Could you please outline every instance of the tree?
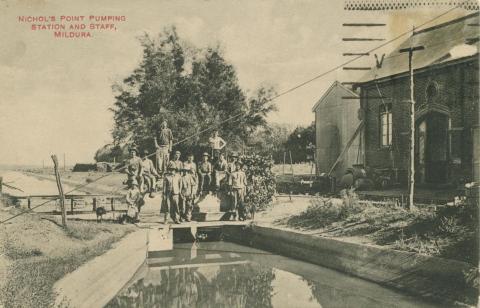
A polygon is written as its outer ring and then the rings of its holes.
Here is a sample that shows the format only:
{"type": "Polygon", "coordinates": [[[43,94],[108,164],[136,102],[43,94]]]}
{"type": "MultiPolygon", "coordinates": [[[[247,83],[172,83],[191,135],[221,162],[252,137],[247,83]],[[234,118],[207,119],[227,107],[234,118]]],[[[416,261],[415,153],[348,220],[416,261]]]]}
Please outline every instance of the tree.
{"type": "Polygon", "coordinates": [[[263,155],[271,155],[271,156],[275,163],[282,163],[284,154],[286,150],[287,152],[286,145],[288,138],[292,131],[289,124],[278,124],[274,123],[269,125],[266,127],[262,127],[256,130],[252,135],[249,141],[248,145],[250,150],[256,153],[263,155]]]}
{"type": "Polygon", "coordinates": [[[102,147],[96,151],[94,158],[96,162],[120,162],[128,157],[128,150],[124,145],[123,147],[119,145],[109,144],[107,144],[102,147]]]}
{"type": "Polygon", "coordinates": [[[310,144],[315,144],[315,125],[313,122],[310,126],[306,127],[297,127],[290,135],[286,143],[286,149],[291,152],[292,158],[293,163],[301,162],[306,162],[308,154],[308,148],[310,144]]]}
{"type": "Polygon", "coordinates": [[[225,60],[220,46],[199,49],[180,39],[174,26],[166,29],[155,39],[146,34],[139,39],[143,50],[143,58],[139,66],[122,83],[114,85],[116,101],[112,110],[114,114],[114,129],[112,135],[116,143],[124,142],[153,150],[153,139],[162,121],[166,119],[174,134],[175,142],[182,142],[174,148],[184,151],[198,153],[207,149],[209,133],[215,128],[219,130],[222,136],[229,144],[229,150],[239,150],[242,144],[248,141],[250,134],[258,128],[267,126],[265,116],[276,107],[268,98],[275,94],[273,88],[259,88],[253,97],[248,98],[240,87],[234,67],[225,60]]]}

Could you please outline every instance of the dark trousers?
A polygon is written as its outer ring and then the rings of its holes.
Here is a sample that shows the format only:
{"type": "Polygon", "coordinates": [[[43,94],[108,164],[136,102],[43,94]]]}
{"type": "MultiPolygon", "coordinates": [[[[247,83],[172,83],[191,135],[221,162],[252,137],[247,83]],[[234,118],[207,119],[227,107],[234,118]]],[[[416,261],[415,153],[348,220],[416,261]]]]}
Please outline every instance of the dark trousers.
{"type": "Polygon", "coordinates": [[[175,221],[179,219],[180,218],[179,203],[179,195],[177,194],[168,194],[163,198],[162,202],[161,213],[165,213],[163,214],[169,213],[172,220],[175,221]]]}
{"type": "Polygon", "coordinates": [[[191,220],[191,217],[193,205],[193,196],[183,196],[182,198],[181,196],[181,201],[182,207],[181,211],[183,218],[191,220]]]}
{"type": "Polygon", "coordinates": [[[200,174],[199,179],[199,194],[206,191],[210,191],[211,179],[211,175],[209,174],[200,174]]]}
{"type": "Polygon", "coordinates": [[[162,175],[166,172],[167,166],[169,162],[169,146],[167,145],[162,145],[157,149],[156,154],[156,164],[157,172],[161,175],[162,175]]]}

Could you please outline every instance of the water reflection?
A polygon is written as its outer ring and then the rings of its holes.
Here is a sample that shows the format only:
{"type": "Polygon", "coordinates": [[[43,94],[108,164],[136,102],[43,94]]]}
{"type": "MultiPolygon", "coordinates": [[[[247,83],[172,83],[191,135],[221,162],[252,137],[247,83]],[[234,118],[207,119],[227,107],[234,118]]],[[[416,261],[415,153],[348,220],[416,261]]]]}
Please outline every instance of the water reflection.
{"type": "Polygon", "coordinates": [[[174,251],[162,253],[149,259],[149,265],[145,265],[125,288],[106,307],[260,307],[432,307],[432,305],[374,284],[321,267],[275,255],[259,250],[224,242],[211,243],[187,244],[175,244],[174,251]]]}
{"type": "Polygon", "coordinates": [[[109,303],[108,307],[272,307],[271,301],[273,288],[272,283],[274,276],[272,269],[266,269],[254,264],[248,263],[233,265],[214,265],[210,267],[202,267],[163,269],[150,268],[146,277],[137,281],[109,303]]]}

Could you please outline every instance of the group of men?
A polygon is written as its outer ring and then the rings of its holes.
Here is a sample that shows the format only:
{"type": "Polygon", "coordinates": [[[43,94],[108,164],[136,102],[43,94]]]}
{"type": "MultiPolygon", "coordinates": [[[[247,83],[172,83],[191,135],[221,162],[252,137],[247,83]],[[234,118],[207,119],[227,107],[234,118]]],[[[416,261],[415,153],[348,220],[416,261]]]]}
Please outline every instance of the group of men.
{"type": "Polygon", "coordinates": [[[156,169],[147,150],[143,151],[143,158],[138,157],[136,148],[130,149],[130,157],[126,164],[125,172],[128,176],[127,182],[130,188],[127,194],[127,202],[130,207],[137,207],[137,217],[143,200],[142,192],[147,193],[152,197],[155,191],[157,177],[163,179],[161,214],[164,214],[164,222],[166,223],[169,215],[174,223],[191,220],[194,201],[199,197],[212,193],[216,194],[221,187],[225,189],[230,197],[230,207],[229,211],[234,219],[244,220],[246,216],[244,201],[247,183],[246,175],[236,153],[232,154],[230,162],[227,161],[222,151],[226,144],[216,130],[209,140],[212,149],[213,165],[210,161],[210,154],[205,152],[202,156],[202,160],[197,165],[194,161],[194,154],[189,154],[186,161],[181,161],[181,151],[176,151],[170,161],[170,154],[173,144],[173,135],[164,120],[158,135],[153,139],[156,150],[156,169]]]}

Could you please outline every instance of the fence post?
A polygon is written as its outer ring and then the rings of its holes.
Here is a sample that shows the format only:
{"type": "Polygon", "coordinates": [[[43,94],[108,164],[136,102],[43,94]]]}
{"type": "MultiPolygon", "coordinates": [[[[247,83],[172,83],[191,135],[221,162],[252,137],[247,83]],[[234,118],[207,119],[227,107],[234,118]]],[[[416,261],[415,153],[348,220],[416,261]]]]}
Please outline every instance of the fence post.
{"type": "Polygon", "coordinates": [[[73,196],[70,200],[70,204],[71,212],[72,216],[74,213],[74,201],[73,196]]]}
{"type": "Polygon", "coordinates": [[[114,211],[115,211],[114,202],[114,197],[112,197],[111,200],[111,210],[114,211]]]}
{"type": "Polygon", "coordinates": [[[28,198],[27,200],[27,204],[29,211],[31,208],[31,198],[28,198]]]}
{"type": "Polygon", "coordinates": [[[93,201],[93,212],[95,212],[97,207],[97,200],[94,196],[93,201]]]}
{"type": "Polygon", "coordinates": [[[54,170],[56,179],[57,187],[59,191],[60,202],[62,221],[62,226],[67,227],[66,219],[67,221],[66,215],[65,202],[65,198],[59,172],[58,169],[58,160],[56,155],[51,155],[54,165],[54,170]]]}

